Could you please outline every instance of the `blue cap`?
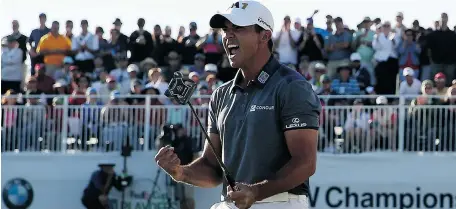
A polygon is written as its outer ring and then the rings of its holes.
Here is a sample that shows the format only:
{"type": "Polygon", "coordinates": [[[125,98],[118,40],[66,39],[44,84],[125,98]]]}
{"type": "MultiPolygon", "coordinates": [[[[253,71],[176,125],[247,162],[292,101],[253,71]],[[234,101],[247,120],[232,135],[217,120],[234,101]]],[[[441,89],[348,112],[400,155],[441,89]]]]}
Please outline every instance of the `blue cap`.
{"type": "Polygon", "coordinates": [[[40,19],[42,17],[46,17],[46,14],[44,13],[40,13],[39,15],[40,19]]]}
{"type": "Polygon", "coordinates": [[[307,18],[307,23],[309,24],[313,24],[313,18],[307,18]]]}
{"type": "Polygon", "coordinates": [[[89,87],[88,89],[87,87],[86,93],[87,97],[88,95],[97,94],[97,90],[95,88],[89,87]]]}
{"type": "Polygon", "coordinates": [[[110,98],[113,99],[118,99],[120,96],[120,92],[117,90],[115,90],[111,92],[110,98]]]}
{"type": "Polygon", "coordinates": [[[63,61],[64,64],[73,64],[74,62],[73,58],[69,56],[66,56],[63,61]]]}

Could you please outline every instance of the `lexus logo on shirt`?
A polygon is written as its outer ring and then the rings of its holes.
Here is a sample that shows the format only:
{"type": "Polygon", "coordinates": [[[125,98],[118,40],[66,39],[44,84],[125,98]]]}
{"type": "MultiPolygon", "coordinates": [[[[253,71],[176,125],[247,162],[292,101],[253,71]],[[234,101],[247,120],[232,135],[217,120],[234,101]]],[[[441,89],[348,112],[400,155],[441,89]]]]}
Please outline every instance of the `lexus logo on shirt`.
{"type": "Polygon", "coordinates": [[[305,123],[300,123],[300,119],[298,118],[294,118],[290,121],[293,123],[286,125],[285,129],[286,127],[286,129],[297,128],[301,127],[305,127],[308,125],[305,123]]]}

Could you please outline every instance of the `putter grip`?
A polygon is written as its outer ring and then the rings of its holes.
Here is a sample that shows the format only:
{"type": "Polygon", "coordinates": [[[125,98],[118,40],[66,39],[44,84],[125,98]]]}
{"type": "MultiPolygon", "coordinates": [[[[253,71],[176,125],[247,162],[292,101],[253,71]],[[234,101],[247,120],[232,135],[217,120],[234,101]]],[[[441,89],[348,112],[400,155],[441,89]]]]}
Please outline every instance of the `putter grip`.
{"type": "Polygon", "coordinates": [[[236,186],[235,183],[234,179],[230,176],[232,175],[226,174],[225,173],[225,177],[228,183],[233,191],[236,191],[235,186],[236,186]]]}

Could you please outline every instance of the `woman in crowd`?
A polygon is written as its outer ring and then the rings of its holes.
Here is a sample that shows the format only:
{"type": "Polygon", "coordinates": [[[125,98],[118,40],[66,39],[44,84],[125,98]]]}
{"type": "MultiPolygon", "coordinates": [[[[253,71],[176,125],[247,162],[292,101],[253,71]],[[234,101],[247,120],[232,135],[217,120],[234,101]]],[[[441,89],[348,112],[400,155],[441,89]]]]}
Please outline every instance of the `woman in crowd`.
{"type": "Polygon", "coordinates": [[[12,151],[18,148],[18,144],[18,140],[17,140],[19,133],[16,128],[18,124],[18,116],[19,112],[17,107],[14,107],[17,105],[16,92],[11,89],[6,91],[6,92],[3,96],[1,103],[2,107],[1,121],[2,133],[1,131],[2,137],[1,136],[2,146],[2,151],[12,151]]]}

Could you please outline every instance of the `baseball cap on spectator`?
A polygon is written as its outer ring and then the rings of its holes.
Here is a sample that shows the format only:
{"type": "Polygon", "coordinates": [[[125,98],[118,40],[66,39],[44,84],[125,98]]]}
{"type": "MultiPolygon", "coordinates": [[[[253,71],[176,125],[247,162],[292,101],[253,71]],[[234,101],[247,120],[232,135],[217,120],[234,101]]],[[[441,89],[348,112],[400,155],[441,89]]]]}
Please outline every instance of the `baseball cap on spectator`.
{"type": "Polygon", "coordinates": [[[272,14],[269,9],[260,2],[256,1],[242,1],[234,3],[225,13],[219,13],[212,16],[210,20],[210,26],[213,28],[225,28],[225,20],[228,20],[235,25],[240,26],[245,26],[258,25],[265,30],[273,31],[274,26],[274,22],[272,14]]]}
{"type": "Polygon", "coordinates": [[[294,22],[297,23],[301,24],[301,18],[297,17],[297,19],[296,17],[294,22]]]}
{"type": "Polygon", "coordinates": [[[127,68],[127,72],[129,73],[135,71],[135,72],[139,72],[139,67],[135,64],[130,64],[127,68]]]}
{"type": "Polygon", "coordinates": [[[444,79],[442,80],[446,79],[445,73],[444,75],[442,72],[438,72],[440,73],[437,73],[434,77],[435,82],[437,80],[439,80],[444,79]]]}
{"type": "Polygon", "coordinates": [[[6,37],[6,39],[7,43],[11,43],[17,41],[17,39],[12,35],[10,35],[6,37]]]}
{"type": "Polygon", "coordinates": [[[313,24],[313,18],[307,18],[307,24],[313,24]]]}
{"type": "Polygon", "coordinates": [[[387,105],[388,103],[388,99],[384,96],[380,96],[376,98],[376,104],[379,105],[387,105]]]}
{"type": "Polygon", "coordinates": [[[363,21],[361,22],[364,23],[370,23],[371,21],[370,17],[364,17],[363,21]]]}
{"type": "Polygon", "coordinates": [[[197,76],[199,79],[199,74],[196,72],[190,72],[188,78],[191,79],[192,79],[193,76],[197,76]]]}
{"type": "Polygon", "coordinates": [[[404,16],[402,12],[398,12],[396,16],[396,17],[400,17],[403,18],[403,16],[404,16]]]}
{"type": "Polygon", "coordinates": [[[215,64],[209,63],[211,64],[206,64],[204,68],[206,72],[208,72],[217,73],[218,71],[217,66],[215,64]]]}
{"type": "Polygon", "coordinates": [[[120,19],[118,18],[117,17],[113,23],[115,25],[122,25],[122,23],[120,19]]]}
{"type": "Polygon", "coordinates": [[[328,75],[324,74],[325,75],[321,75],[320,78],[320,83],[324,83],[331,82],[331,80],[328,75]]]}
{"type": "Polygon", "coordinates": [[[196,55],[195,53],[194,59],[197,60],[201,60],[205,61],[206,57],[205,55],[201,53],[197,53],[196,55]]]}
{"type": "Polygon", "coordinates": [[[63,61],[63,64],[73,64],[74,62],[73,58],[69,56],[66,56],[63,61]]]}
{"type": "Polygon", "coordinates": [[[319,62],[317,62],[314,67],[315,71],[321,72],[322,71],[326,71],[326,67],[323,63],[319,62]]]}
{"type": "Polygon", "coordinates": [[[195,22],[190,22],[189,27],[190,30],[196,30],[197,28],[197,23],[195,22]]]}
{"type": "Polygon", "coordinates": [[[116,90],[112,91],[110,95],[110,99],[112,100],[120,98],[120,92],[116,90]]]}
{"type": "Polygon", "coordinates": [[[95,33],[99,33],[104,34],[104,29],[102,27],[98,26],[97,25],[95,32],[95,33]]]}
{"type": "Polygon", "coordinates": [[[359,53],[355,52],[356,53],[352,53],[350,57],[350,59],[352,62],[356,61],[360,61],[361,59],[361,57],[359,53]]]}
{"type": "Polygon", "coordinates": [[[97,94],[97,90],[94,88],[91,87],[87,88],[86,93],[85,91],[86,96],[97,94]]]}
{"type": "Polygon", "coordinates": [[[59,79],[59,81],[58,79],[54,85],[53,83],[53,88],[56,88],[63,87],[67,86],[67,82],[63,79],[59,79]]]}
{"type": "Polygon", "coordinates": [[[403,72],[403,76],[414,76],[414,70],[412,68],[408,67],[404,68],[403,72]]]}
{"type": "Polygon", "coordinates": [[[156,67],[157,67],[158,64],[157,63],[154,59],[147,57],[149,58],[147,58],[140,62],[139,66],[142,70],[143,69],[147,66],[145,65],[149,65],[153,67],[151,68],[156,67]]]}

